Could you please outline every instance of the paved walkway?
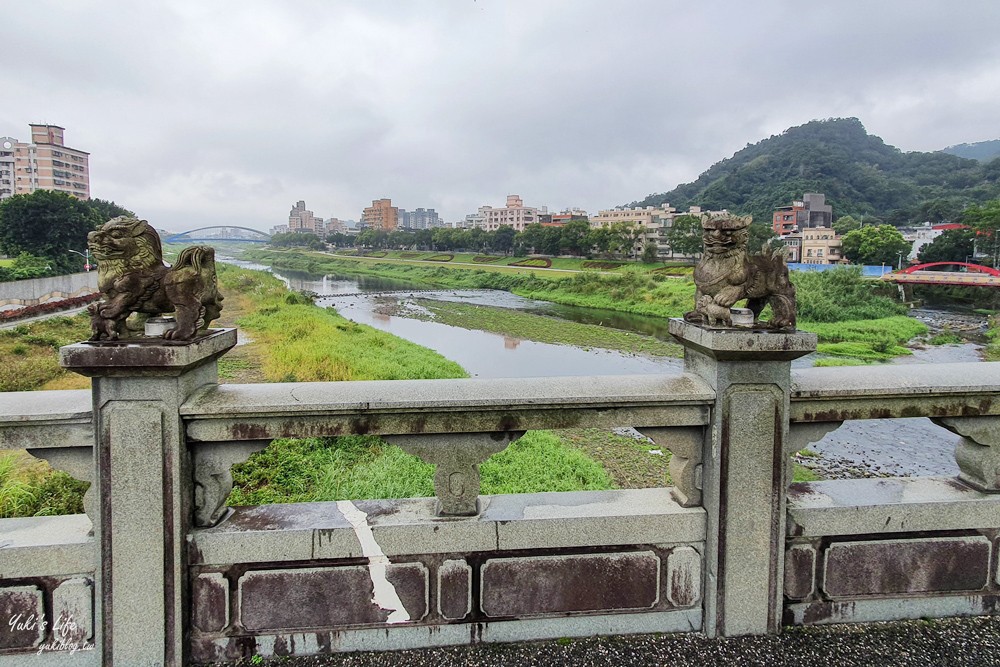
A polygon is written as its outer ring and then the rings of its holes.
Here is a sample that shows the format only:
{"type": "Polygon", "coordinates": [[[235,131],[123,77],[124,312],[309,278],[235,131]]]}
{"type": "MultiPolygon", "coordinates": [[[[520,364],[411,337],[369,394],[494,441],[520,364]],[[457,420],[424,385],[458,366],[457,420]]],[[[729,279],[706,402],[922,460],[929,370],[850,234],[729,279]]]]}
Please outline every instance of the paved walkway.
{"type": "Polygon", "coordinates": [[[825,628],[787,629],[781,636],[749,637],[710,640],[696,634],[645,635],[513,644],[496,644],[394,652],[344,654],[314,658],[278,658],[262,661],[245,660],[227,665],[270,665],[286,667],[559,667],[563,666],[682,667],[724,666],[728,667],[791,666],[881,667],[885,666],[1000,667],[1000,616],[978,618],[830,626],[825,628]]]}

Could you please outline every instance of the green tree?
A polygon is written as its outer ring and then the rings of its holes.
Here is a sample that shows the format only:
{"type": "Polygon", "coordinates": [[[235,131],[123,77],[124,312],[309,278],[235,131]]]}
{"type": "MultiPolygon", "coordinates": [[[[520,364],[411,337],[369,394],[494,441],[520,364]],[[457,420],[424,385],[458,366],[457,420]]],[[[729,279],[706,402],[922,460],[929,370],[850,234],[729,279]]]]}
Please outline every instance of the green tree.
{"type": "Polygon", "coordinates": [[[544,229],[541,224],[526,225],[523,231],[517,234],[517,243],[522,251],[530,253],[539,252],[543,252],[545,238],[544,229]]]}
{"type": "Polygon", "coordinates": [[[702,237],[703,233],[700,217],[686,214],[674,217],[672,226],[666,231],[666,237],[672,253],[688,256],[694,256],[702,253],[703,243],[702,237]]]}
{"type": "Polygon", "coordinates": [[[993,267],[1000,267],[1000,199],[994,199],[979,205],[970,206],[963,212],[962,217],[963,222],[973,227],[976,233],[976,241],[978,253],[988,256],[993,267]]]}
{"type": "Polygon", "coordinates": [[[584,255],[589,251],[590,247],[587,242],[587,236],[590,230],[590,224],[585,220],[572,220],[561,228],[561,243],[562,249],[571,254],[578,256],[584,255]]]}
{"type": "Polygon", "coordinates": [[[353,245],[354,239],[352,236],[341,232],[331,232],[326,237],[326,242],[337,247],[348,247],[353,245]]]}
{"type": "Polygon", "coordinates": [[[861,222],[850,215],[843,215],[833,222],[832,227],[836,234],[840,236],[843,236],[849,232],[861,228],[861,222]]]}
{"type": "Polygon", "coordinates": [[[39,190],[31,194],[16,195],[0,203],[0,250],[12,256],[25,252],[46,258],[55,273],[67,273],[77,270],[78,261],[70,250],[80,252],[85,248],[88,234],[103,222],[97,212],[84,202],[64,193],[45,190],[39,190]]]}
{"type": "Polygon", "coordinates": [[[658,250],[656,244],[651,242],[647,242],[644,247],[642,255],[642,261],[645,263],[655,263],[658,258],[658,250]]]}
{"type": "Polygon", "coordinates": [[[631,221],[614,222],[609,229],[610,240],[610,248],[614,252],[624,256],[629,256],[634,254],[635,245],[642,234],[642,227],[636,223],[631,221]]]}
{"type": "Polygon", "coordinates": [[[761,223],[752,223],[749,228],[748,243],[748,251],[752,254],[760,252],[761,248],[770,243],[777,235],[769,224],[761,223]]]}
{"type": "Polygon", "coordinates": [[[20,280],[44,277],[54,275],[53,269],[48,259],[25,253],[20,253],[14,260],[10,270],[14,280],[20,280]]]}
{"type": "Polygon", "coordinates": [[[502,226],[492,233],[491,247],[493,250],[507,254],[511,252],[515,244],[515,239],[518,234],[512,226],[502,226]]]}
{"type": "Polygon", "coordinates": [[[945,231],[928,244],[923,246],[919,252],[918,259],[921,263],[934,262],[946,262],[950,261],[963,262],[973,254],[976,235],[972,229],[953,229],[945,231]]]}
{"type": "Polygon", "coordinates": [[[607,256],[610,252],[611,237],[608,229],[604,227],[594,227],[588,233],[586,239],[587,247],[596,249],[601,255],[607,256]]]}
{"type": "Polygon", "coordinates": [[[890,225],[881,225],[877,226],[867,226],[847,233],[842,240],[842,249],[844,256],[854,263],[871,265],[886,264],[892,266],[898,266],[907,255],[912,247],[910,242],[905,240],[900,232],[894,227],[890,225]]]}
{"type": "Polygon", "coordinates": [[[286,232],[272,235],[270,245],[281,247],[299,247],[320,248],[324,247],[322,242],[315,234],[308,232],[286,232]]]}
{"type": "Polygon", "coordinates": [[[114,201],[103,200],[98,198],[92,198],[83,202],[95,211],[100,217],[102,223],[117,217],[124,216],[135,218],[136,214],[132,211],[116,204],[114,201]]]}

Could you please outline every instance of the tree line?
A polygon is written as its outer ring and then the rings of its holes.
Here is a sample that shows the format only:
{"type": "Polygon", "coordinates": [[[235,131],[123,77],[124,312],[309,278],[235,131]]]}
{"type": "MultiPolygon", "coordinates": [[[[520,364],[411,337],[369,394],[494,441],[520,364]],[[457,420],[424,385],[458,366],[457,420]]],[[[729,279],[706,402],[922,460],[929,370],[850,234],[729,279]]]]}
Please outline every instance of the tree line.
{"type": "MultiPolygon", "coordinates": [[[[511,255],[530,254],[618,257],[635,257],[641,252],[644,259],[655,262],[657,249],[653,243],[637,248],[643,234],[643,228],[637,224],[621,222],[605,227],[591,227],[586,220],[574,220],[562,226],[527,225],[520,233],[510,226],[502,226],[496,230],[448,228],[413,230],[399,229],[390,231],[366,229],[355,235],[337,232],[326,235],[325,242],[338,247],[359,247],[377,250],[410,250],[448,252],[459,250],[489,254],[511,255]]],[[[313,234],[296,232],[273,235],[271,244],[278,246],[298,246],[316,248],[324,242],[313,234]]]]}
{"type": "Polygon", "coordinates": [[[113,202],[100,199],[81,200],[61,192],[38,189],[35,193],[16,195],[0,202],[0,251],[15,260],[10,267],[0,267],[0,281],[34,278],[78,272],[84,269],[88,233],[112,218],[123,215],[136,216],[133,212],[113,202]]]}

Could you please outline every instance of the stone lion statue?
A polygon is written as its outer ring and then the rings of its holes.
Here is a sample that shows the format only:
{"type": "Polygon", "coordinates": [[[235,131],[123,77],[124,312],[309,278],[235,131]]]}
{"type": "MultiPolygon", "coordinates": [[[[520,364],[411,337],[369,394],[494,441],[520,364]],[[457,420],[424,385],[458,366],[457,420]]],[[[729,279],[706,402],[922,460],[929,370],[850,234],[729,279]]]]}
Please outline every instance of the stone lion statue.
{"type": "Polygon", "coordinates": [[[98,286],[103,298],[89,306],[93,334],[90,340],[114,340],[128,334],[125,323],[130,314],[137,313],[144,322],[147,317],[174,312],[177,327],[165,333],[164,339],[191,340],[199,330],[207,328],[221,313],[223,297],[218,291],[213,247],[196,246],[183,249],[172,268],[163,263],[160,236],[146,221],[123,216],[112,219],[88,235],[88,248],[98,262],[98,286]]]}
{"type": "Polygon", "coordinates": [[[796,322],[796,302],[795,289],[789,279],[787,266],[781,251],[764,247],[761,254],[750,256],[747,249],[751,216],[734,216],[724,212],[715,214],[703,214],[701,220],[703,230],[704,252],[694,271],[696,290],[696,309],[685,314],[684,320],[714,326],[732,326],[730,310],[737,302],[747,299],[746,307],[753,311],[754,325],[778,329],[794,329],[796,322]],[[772,306],[773,316],[770,322],[760,323],[759,316],[767,304],[772,306]]]}

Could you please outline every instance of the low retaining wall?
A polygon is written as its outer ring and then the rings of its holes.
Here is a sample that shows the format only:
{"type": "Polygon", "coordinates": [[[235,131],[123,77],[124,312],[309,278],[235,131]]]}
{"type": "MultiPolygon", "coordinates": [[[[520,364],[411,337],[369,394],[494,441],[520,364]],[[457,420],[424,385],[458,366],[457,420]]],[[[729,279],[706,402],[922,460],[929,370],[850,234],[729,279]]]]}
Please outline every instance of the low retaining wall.
{"type": "Polygon", "coordinates": [[[98,280],[96,271],[58,276],[0,283],[0,308],[15,306],[24,306],[35,305],[53,299],[61,299],[95,293],[98,289],[98,280]]]}

